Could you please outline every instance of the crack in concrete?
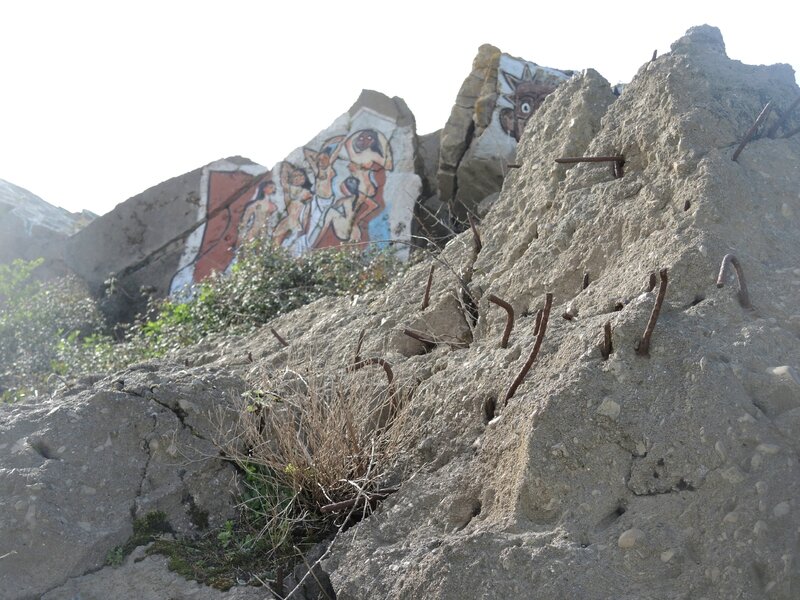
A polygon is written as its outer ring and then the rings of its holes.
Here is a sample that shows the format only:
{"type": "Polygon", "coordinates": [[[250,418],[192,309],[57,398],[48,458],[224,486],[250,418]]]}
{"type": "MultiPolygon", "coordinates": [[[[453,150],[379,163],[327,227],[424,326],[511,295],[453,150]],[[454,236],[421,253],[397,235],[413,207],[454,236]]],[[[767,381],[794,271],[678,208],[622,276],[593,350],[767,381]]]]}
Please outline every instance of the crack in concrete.
{"type": "Polygon", "coordinates": [[[190,423],[189,424],[186,420],[188,413],[178,405],[176,408],[158,399],[151,387],[147,392],[142,393],[137,390],[126,388],[123,391],[134,396],[153,401],[160,406],[172,412],[184,428],[188,429],[191,435],[200,439],[207,440],[204,436],[199,434],[190,423]]]}
{"type": "Polygon", "coordinates": [[[205,440],[207,439],[198,433],[186,420],[188,413],[179,406],[173,408],[173,407],[159,400],[153,395],[149,399],[173,413],[185,429],[188,429],[192,436],[205,440]]]}
{"type": "Polygon", "coordinates": [[[136,494],[132,502],[130,509],[131,518],[133,521],[136,517],[136,501],[143,496],[143,487],[146,479],[149,466],[152,459],[152,451],[150,447],[151,436],[155,433],[157,427],[158,421],[157,415],[152,415],[153,423],[151,430],[147,434],[142,437],[143,445],[143,449],[147,455],[144,466],[142,467],[140,479],[136,494]]]}
{"type": "MultiPolygon", "coordinates": [[[[142,496],[144,483],[150,463],[152,459],[152,452],[149,444],[150,438],[156,430],[158,416],[154,414],[150,416],[153,418],[152,428],[142,438],[143,444],[142,449],[146,452],[147,456],[145,463],[141,470],[141,474],[138,487],[129,510],[132,521],[136,519],[136,501],[142,496]]],[[[43,592],[42,597],[57,589],[65,585],[71,580],[94,574],[109,566],[104,562],[98,566],[90,568],[76,575],[68,576],[63,580],[43,592]]],[[[139,394],[131,392],[133,395],[140,396],[139,394]]]]}

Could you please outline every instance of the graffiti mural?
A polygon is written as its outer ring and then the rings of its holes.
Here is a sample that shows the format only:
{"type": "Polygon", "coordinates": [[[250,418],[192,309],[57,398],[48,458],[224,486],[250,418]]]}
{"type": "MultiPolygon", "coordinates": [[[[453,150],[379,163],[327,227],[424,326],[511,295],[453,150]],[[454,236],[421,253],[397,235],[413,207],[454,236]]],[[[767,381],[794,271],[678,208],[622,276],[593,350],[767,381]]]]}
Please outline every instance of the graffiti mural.
{"type": "Polygon", "coordinates": [[[512,137],[518,142],[528,120],[544,101],[547,95],[553,92],[559,84],[571,76],[572,72],[543,67],[503,54],[500,61],[498,77],[498,93],[500,97],[498,119],[500,127],[505,134],[512,137]]]}
{"type": "MultiPolygon", "coordinates": [[[[413,168],[413,130],[409,127],[399,128],[393,120],[363,107],[353,115],[345,115],[331,128],[307,145],[297,150],[269,171],[257,165],[242,166],[223,161],[207,166],[202,180],[200,216],[204,224],[188,237],[179,269],[171,283],[171,293],[176,293],[214,272],[225,272],[235,261],[237,249],[248,240],[261,236],[274,247],[284,248],[294,255],[344,244],[385,246],[398,240],[407,241],[414,204],[420,192],[421,183],[413,168]]],[[[401,258],[407,255],[407,247],[398,247],[401,258]]]]}
{"type": "Polygon", "coordinates": [[[500,72],[507,86],[511,88],[511,92],[503,94],[502,98],[512,106],[510,107],[502,107],[499,114],[500,124],[504,132],[519,141],[524,127],[528,120],[544,101],[545,97],[555,90],[560,81],[554,77],[549,77],[545,70],[538,68],[531,69],[531,65],[525,62],[520,78],[501,69],[500,72]]]}

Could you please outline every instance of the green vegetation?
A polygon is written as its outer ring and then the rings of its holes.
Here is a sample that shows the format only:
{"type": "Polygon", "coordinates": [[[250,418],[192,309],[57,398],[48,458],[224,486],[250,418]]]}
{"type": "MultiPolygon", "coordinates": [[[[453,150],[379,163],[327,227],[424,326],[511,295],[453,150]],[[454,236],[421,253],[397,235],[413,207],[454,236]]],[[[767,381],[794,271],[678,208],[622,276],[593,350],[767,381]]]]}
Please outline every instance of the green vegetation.
{"type": "Polygon", "coordinates": [[[239,581],[254,583],[276,581],[279,568],[291,566],[298,558],[299,554],[308,550],[320,533],[310,528],[290,530],[291,519],[276,520],[274,515],[292,509],[292,491],[269,486],[258,476],[256,467],[248,467],[244,472],[245,491],[242,500],[242,509],[236,519],[226,521],[221,527],[194,538],[158,538],[147,550],[147,554],[161,554],[167,556],[169,568],[185,577],[222,590],[227,590],[239,581]]]}
{"type": "Polygon", "coordinates": [[[169,533],[173,533],[173,530],[167,519],[167,515],[161,511],[154,511],[147,514],[141,518],[134,521],[133,526],[133,535],[122,545],[116,547],[109,552],[106,559],[107,564],[114,566],[120,566],[124,560],[136,547],[148,544],[163,535],[169,533]]]}
{"type": "Polygon", "coordinates": [[[42,260],[30,261],[17,260],[10,264],[0,264],[0,400],[7,402],[42,394],[55,387],[58,377],[70,374],[70,365],[63,355],[64,344],[77,342],[103,326],[103,319],[95,304],[89,297],[87,289],[73,276],[42,282],[32,276],[42,260]]]}
{"type": "MultiPolygon", "coordinates": [[[[168,555],[170,568],[192,579],[226,590],[240,580],[277,585],[315,544],[330,537],[371,510],[377,500],[387,495],[387,482],[401,448],[398,427],[405,391],[368,367],[355,372],[311,359],[298,363],[293,373],[303,372],[295,383],[252,374],[252,391],[242,396],[238,424],[223,450],[241,471],[243,487],[240,515],[216,529],[209,529],[209,515],[194,504],[189,509],[190,519],[202,533],[193,539],[176,539],[164,513],[150,513],[135,523],[132,538],[108,553],[107,563],[119,566],[136,546],[151,544],[147,552],[168,555]],[[343,511],[323,509],[326,505],[351,501],[343,511]]],[[[401,266],[390,251],[323,250],[296,259],[259,241],[241,250],[229,274],[212,277],[188,291],[184,298],[151,302],[146,313],[137,322],[123,326],[104,323],[97,305],[74,277],[41,282],[34,278],[39,261],[0,266],[0,391],[3,402],[49,393],[57,384],[86,373],[108,373],[140,360],[161,356],[196,342],[213,333],[245,333],[278,316],[326,295],[359,294],[385,285],[401,266]]]]}
{"type": "Polygon", "coordinates": [[[34,279],[34,272],[42,261],[16,261],[10,265],[0,265],[0,400],[7,402],[50,393],[60,381],[88,373],[109,373],[135,362],[161,356],[199,341],[209,334],[219,332],[242,333],[255,328],[278,316],[326,295],[359,294],[384,285],[401,267],[391,251],[362,251],[348,248],[321,250],[296,258],[261,241],[256,241],[241,250],[229,273],[210,277],[187,292],[185,298],[151,301],[146,313],[133,323],[124,325],[105,323],[96,304],[75,277],[68,277],[42,282],[34,279]]]}

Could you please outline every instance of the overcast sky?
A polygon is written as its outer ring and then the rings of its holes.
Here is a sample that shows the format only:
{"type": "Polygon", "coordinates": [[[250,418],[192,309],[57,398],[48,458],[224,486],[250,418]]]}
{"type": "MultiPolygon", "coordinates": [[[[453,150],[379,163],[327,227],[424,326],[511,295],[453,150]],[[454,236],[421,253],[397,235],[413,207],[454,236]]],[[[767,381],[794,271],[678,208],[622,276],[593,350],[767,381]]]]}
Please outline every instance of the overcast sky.
{"type": "Polygon", "coordinates": [[[479,45],[488,42],[511,54],[550,67],[579,70],[592,66],[613,83],[628,81],[653,52],[668,53],[670,44],[693,25],[708,23],[721,28],[730,57],[751,64],[788,63],[800,69],[800,50],[793,11],[773,0],[737,6],[730,2],[677,1],[665,2],[487,2],[426,0],[327,2],[229,0],[214,2],[200,0],[70,1],[0,0],[0,177],[74,212],[85,208],[100,214],[147,188],[219,158],[238,154],[270,166],[318,133],[349,108],[364,87],[403,97],[415,115],[419,134],[442,128],[479,45]]]}

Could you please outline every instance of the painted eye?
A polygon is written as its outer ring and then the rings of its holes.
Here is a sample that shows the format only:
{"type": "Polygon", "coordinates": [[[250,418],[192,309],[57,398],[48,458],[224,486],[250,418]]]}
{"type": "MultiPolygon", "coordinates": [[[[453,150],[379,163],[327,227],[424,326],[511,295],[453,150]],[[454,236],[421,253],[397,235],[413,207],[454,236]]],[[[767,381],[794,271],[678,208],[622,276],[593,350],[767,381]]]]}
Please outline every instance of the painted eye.
{"type": "Polygon", "coordinates": [[[520,105],[520,110],[523,114],[527,114],[531,113],[532,109],[531,103],[525,102],[520,105]]]}

